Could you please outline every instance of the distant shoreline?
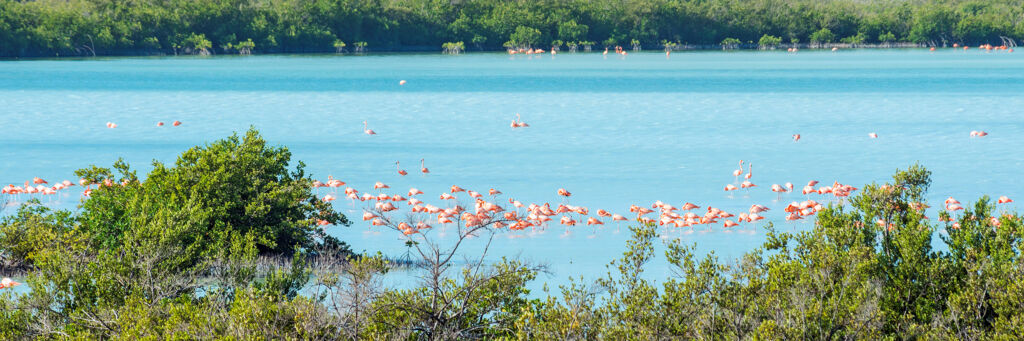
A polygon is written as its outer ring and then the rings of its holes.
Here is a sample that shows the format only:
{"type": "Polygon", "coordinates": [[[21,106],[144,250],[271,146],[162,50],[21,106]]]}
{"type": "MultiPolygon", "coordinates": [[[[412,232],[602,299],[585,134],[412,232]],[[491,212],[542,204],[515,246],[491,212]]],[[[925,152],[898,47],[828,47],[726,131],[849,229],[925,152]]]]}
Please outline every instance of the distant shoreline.
{"type": "MultiPolygon", "coordinates": [[[[701,51],[784,51],[795,46],[799,50],[817,51],[835,48],[842,49],[916,49],[933,47],[922,44],[908,43],[878,44],[804,44],[781,44],[773,48],[762,48],[756,44],[741,44],[734,48],[725,49],[720,45],[681,45],[673,48],[672,52],[701,51]]],[[[323,55],[334,54],[348,56],[362,56],[378,54],[441,54],[442,49],[426,46],[405,46],[396,48],[382,48],[378,49],[370,48],[364,53],[347,52],[341,53],[329,49],[317,50],[277,51],[273,50],[265,51],[256,51],[251,55],[323,55]]],[[[29,60],[52,60],[56,59],[85,60],[94,58],[127,57],[167,57],[182,56],[186,57],[199,56],[195,54],[176,54],[159,51],[119,51],[112,53],[97,54],[96,56],[86,55],[60,55],[48,56],[42,55],[23,57],[0,57],[0,61],[29,60]]],[[[506,53],[507,49],[486,49],[468,48],[462,53],[506,53]]],[[[665,50],[657,46],[643,47],[640,52],[662,52],[665,50]]],[[[595,47],[589,52],[585,52],[581,49],[574,53],[600,53],[604,51],[604,47],[595,47]]],[[[213,56],[238,56],[238,53],[214,53],[213,56]]],[[[954,48],[951,46],[933,46],[937,49],[954,48]]],[[[563,48],[559,53],[564,54],[573,53],[563,48]]],[[[625,51],[631,53],[636,51],[625,47],[625,51]]],[[[970,49],[978,49],[976,45],[970,49]]],[[[544,48],[546,54],[550,51],[544,48]]]]}

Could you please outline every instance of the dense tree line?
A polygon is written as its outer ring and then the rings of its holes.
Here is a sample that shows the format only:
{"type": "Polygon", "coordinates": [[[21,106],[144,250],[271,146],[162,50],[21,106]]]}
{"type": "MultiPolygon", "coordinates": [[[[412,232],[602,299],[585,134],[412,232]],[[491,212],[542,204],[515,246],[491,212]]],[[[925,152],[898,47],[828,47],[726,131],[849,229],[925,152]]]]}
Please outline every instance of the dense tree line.
{"type": "MultiPolygon", "coordinates": [[[[93,167],[78,172],[87,179],[103,183],[77,212],[49,210],[33,201],[0,220],[0,259],[4,268],[26,270],[29,293],[0,292],[0,337],[7,339],[185,339],[306,340],[349,339],[609,339],[648,340],[709,339],[1016,339],[1024,333],[1024,225],[1019,214],[998,209],[985,197],[953,216],[943,210],[935,223],[922,214],[931,174],[918,165],[897,172],[887,184],[869,184],[842,206],[831,205],[819,213],[812,230],[785,233],[769,225],[765,244],[736,260],[720,261],[715,255],[697,256],[693,246],[677,240],[660,241],[655,225],[634,225],[625,254],[609,263],[607,275],[577,279],[553,292],[531,293],[526,287],[545,267],[507,259],[484,263],[485,254],[461,254],[458,244],[487,243],[504,230],[500,216],[471,224],[462,220],[446,232],[458,234],[456,246],[434,244],[428,234],[413,234],[409,271],[420,271],[418,286],[396,289],[385,287],[380,277],[399,265],[378,255],[351,256],[344,245],[323,235],[320,225],[348,222],[312,195],[312,186],[300,166],[290,171],[288,150],[269,146],[252,130],[244,138],[233,137],[185,152],[174,165],[158,164],[145,180],[138,179],[123,162],[115,165],[118,178],[108,169],[93,167]],[[643,272],[648,261],[666,256],[674,274],[653,282],[643,272]]],[[[375,211],[385,228],[401,234],[403,218],[375,211]]]]}
{"type": "Polygon", "coordinates": [[[883,44],[901,42],[935,46],[958,44],[1002,44],[1002,37],[1024,39],[1024,1],[1018,0],[535,0],[73,0],[0,0],[0,57],[141,54],[285,52],[317,52],[422,48],[441,50],[443,43],[462,43],[478,49],[497,49],[510,46],[557,47],[632,45],[663,47],[667,42],[682,45],[717,45],[729,38],[754,47],[764,35],[781,38],[785,44],[872,43],[883,44]]]}

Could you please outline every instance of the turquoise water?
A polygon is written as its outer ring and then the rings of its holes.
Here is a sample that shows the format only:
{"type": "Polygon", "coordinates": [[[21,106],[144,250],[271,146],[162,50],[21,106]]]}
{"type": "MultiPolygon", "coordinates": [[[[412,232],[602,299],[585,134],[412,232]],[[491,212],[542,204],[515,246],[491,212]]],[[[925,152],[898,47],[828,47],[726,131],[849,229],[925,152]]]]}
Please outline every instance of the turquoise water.
{"type": "MultiPolygon", "coordinates": [[[[569,203],[626,214],[630,204],[649,206],[657,199],[680,207],[685,201],[738,213],[756,202],[774,209],[765,215],[783,230],[806,230],[811,222],[786,223],[781,208],[803,195],[787,194],[779,201],[770,184],[792,182],[799,189],[809,180],[860,185],[887,179],[895,170],[919,161],[933,172],[930,217],[948,195],[966,202],[982,195],[1017,197],[1024,189],[1020,180],[1024,98],[1024,55],[974,51],[854,50],[837,52],[744,52],[636,53],[624,57],[597,53],[510,57],[504,54],[323,56],[278,56],[4,61],[0,66],[0,184],[20,184],[37,176],[49,180],[73,180],[73,170],[92,164],[108,165],[121,156],[145,174],[152,159],[171,163],[181,150],[256,126],[272,144],[286,145],[318,180],[331,175],[364,192],[379,180],[403,195],[411,186],[424,190],[423,200],[440,206],[438,195],[454,185],[483,192],[493,187],[525,203],[562,202],[555,191],[562,187],[574,193],[569,203]],[[740,159],[753,163],[755,189],[730,193],[723,191],[740,159]],[[531,127],[512,130],[508,124],[517,112],[531,127]],[[181,127],[156,127],[156,121],[183,121],[181,127]],[[411,174],[401,178],[394,169],[396,160],[411,174]],[[990,132],[986,138],[969,138],[972,129],[990,132]],[[418,173],[421,157],[432,172],[425,176],[418,173]],[[379,135],[363,135],[364,119],[379,135]],[[105,128],[106,121],[118,123],[117,129],[105,128]]],[[[552,273],[537,282],[564,283],[569,276],[593,278],[605,274],[605,263],[621,255],[629,230],[608,221],[602,230],[577,225],[568,233],[558,224],[546,230],[497,233],[491,255],[515,256],[550,265],[552,273]]],[[[764,229],[722,230],[718,224],[712,231],[662,231],[662,236],[697,244],[698,250],[732,258],[761,245],[764,229]]],[[[356,221],[352,227],[330,227],[330,231],[360,250],[399,256],[406,250],[399,234],[371,229],[360,218],[362,205],[339,199],[334,206],[356,221]]],[[[42,200],[53,207],[74,209],[81,197],[78,188],[42,200]]],[[[663,261],[649,267],[654,279],[669,274],[663,261]]],[[[480,251],[482,241],[467,246],[465,256],[480,251]]],[[[431,238],[450,238],[452,233],[439,228],[431,238]]],[[[407,283],[409,278],[395,275],[395,283],[407,283]]],[[[8,197],[12,206],[27,197],[8,197]]]]}

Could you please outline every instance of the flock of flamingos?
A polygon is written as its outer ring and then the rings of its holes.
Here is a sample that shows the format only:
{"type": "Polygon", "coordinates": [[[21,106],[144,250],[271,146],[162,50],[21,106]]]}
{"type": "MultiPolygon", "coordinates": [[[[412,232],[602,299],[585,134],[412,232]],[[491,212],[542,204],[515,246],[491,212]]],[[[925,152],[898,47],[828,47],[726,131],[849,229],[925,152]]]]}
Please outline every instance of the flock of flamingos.
{"type": "MultiPolygon", "coordinates": [[[[452,185],[450,190],[439,195],[437,199],[449,202],[436,207],[416,197],[425,193],[412,187],[406,195],[384,193],[391,186],[377,181],[372,189],[378,194],[366,193],[348,186],[344,190],[345,197],[355,205],[356,201],[367,202],[362,218],[372,226],[390,227],[410,236],[432,227],[432,222],[440,225],[459,224],[469,228],[486,224],[497,229],[522,230],[528,228],[546,229],[552,220],[564,225],[568,234],[570,227],[578,225],[604,225],[606,221],[634,221],[668,227],[693,229],[703,225],[708,230],[720,223],[727,229],[750,223],[752,228],[756,222],[766,218],[761,214],[771,209],[765,205],[753,204],[747,211],[734,214],[711,206],[704,208],[688,201],[679,207],[658,200],[649,207],[633,204],[628,209],[632,218],[603,209],[596,209],[592,216],[588,207],[569,205],[568,200],[573,194],[562,187],[555,192],[564,200],[553,207],[552,203],[526,204],[512,198],[506,198],[512,209],[508,210],[498,203],[502,192],[494,188],[479,192],[452,185]],[[398,211],[404,202],[414,220],[402,221],[390,212],[398,211]],[[467,210],[456,201],[462,194],[473,199],[473,210],[467,210]],[[420,219],[426,215],[434,217],[420,219]]],[[[812,179],[799,191],[807,200],[790,202],[783,209],[787,221],[801,220],[822,210],[822,204],[809,197],[818,194],[822,200],[841,200],[859,189],[835,181],[832,185],[815,187],[820,182],[812,179]]],[[[747,163],[746,173],[743,168],[744,161],[740,159],[738,168],[732,172],[736,182],[743,178],[739,185],[729,184],[724,186],[725,192],[758,187],[752,181],[752,163],[747,163]]],[[[313,186],[319,188],[343,188],[347,183],[329,176],[327,182],[314,181],[313,186]]],[[[794,192],[794,184],[771,184],[771,191],[778,193],[780,200],[783,194],[794,192]]],[[[950,196],[944,203],[946,211],[955,212],[964,209],[959,201],[950,196]]],[[[321,200],[331,203],[339,198],[334,194],[325,194],[321,200]]],[[[396,162],[397,173],[403,177],[409,173],[396,162]]],[[[997,202],[1001,204],[1012,203],[1012,199],[1002,195],[997,202]]],[[[421,172],[425,175],[429,173],[421,158],[421,172]]],[[[928,208],[924,204],[913,207],[918,210],[928,208]]],[[[993,225],[999,226],[998,219],[991,217],[993,225]]],[[[320,225],[329,225],[327,221],[320,221],[320,225]]],[[[884,226],[884,221],[878,221],[879,226],[884,226]]],[[[513,120],[513,128],[519,124],[513,120]]],[[[971,136],[979,136],[975,131],[971,136]]]]}
{"type": "MultiPolygon", "coordinates": [[[[556,191],[563,199],[562,203],[525,204],[512,198],[506,198],[511,207],[507,210],[499,202],[500,191],[492,188],[482,193],[453,185],[448,192],[442,193],[437,197],[447,204],[433,205],[417,198],[424,192],[411,188],[405,195],[383,193],[391,187],[378,181],[372,188],[378,194],[362,193],[351,187],[344,188],[344,196],[354,204],[358,201],[367,203],[362,218],[372,226],[392,227],[406,235],[412,235],[436,225],[461,224],[468,228],[488,223],[488,227],[515,230],[531,228],[546,229],[553,220],[565,226],[567,234],[570,227],[578,225],[603,225],[607,222],[634,221],[668,227],[693,229],[702,226],[709,230],[718,223],[724,228],[742,228],[744,223],[754,228],[757,221],[765,219],[762,214],[770,210],[768,206],[753,204],[744,212],[731,213],[711,206],[702,207],[694,203],[686,202],[678,207],[659,200],[649,206],[632,205],[628,208],[629,216],[604,209],[596,209],[592,216],[588,207],[570,205],[568,201],[572,194],[563,188],[556,191]],[[403,203],[417,217],[432,216],[418,221],[397,221],[391,213],[400,209],[403,203]],[[456,201],[460,196],[468,196],[473,202],[473,210],[467,210],[456,201]]],[[[840,202],[858,188],[836,182],[829,186],[817,186],[819,182],[811,179],[800,191],[805,200],[789,202],[783,209],[786,221],[795,221],[814,215],[823,208],[821,203],[812,199],[811,195],[818,195],[820,200],[836,200],[840,202]]],[[[77,186],[67,179],[53,184],[37,176],[22,186],[10,184],[0,189],[4,200],[15,204],[23,196],[33,197],[55,195],[77,186]]],[[[736,182],[724,185],[724,191],[748,190],[758,186],[752,182],[752,165],[748,161],[746,172],[741,159],[738,169],[732,172],[736,182]]],[[[82,178],[77,184],[84,188],[81,196],[88,197],[96,187],[123,185],[114,183],[108,179],[101,183],[91,183],[82,178]]],[[[313,185],[316,189],[345,187],[346,183],[330,176],[326,182],[314,181],[313,185]]],[[[770,185],[771,191],[778,193],[780,201],[783,195],[795,191],[795,185],[788,183],[770,185]]],[[[944,201],[946,211],[953,212],[964,209],[956,199],[950,197],[944,201]]],[[[514,129],[530,127],[517,113],[509,126],[514,129]]],[[[0,290],[21,284],[4,277],[0,282],[0,290]]],[[[338,199],[333,192],[317,197],[326,202],[332,202],[338,199]]],[[[970,138],[983,138],[989,134],[983,131],[970,131],[970,138]]],[[[404,177],[409,173],[396,161],[397,174],[404,177]]],[[[364,133],[369,136],[377,135],[364,120],[364,133]]],[[[1001,196],[996,203],[1003,204],[1014,202],[1009,197],[1001,196]]],[[[428,174],[429,170],[422,158],[420,173],[428,174]]],[[[107,128],[114,129],[118,127],[116,123],[106,122],[107,128]]],[[[175,120],[171,125],[178,128],[183,123],[175,120]]],[[[794,133],[793,140],[798,142],[802,135],[794,133]]],[[[868,133],[869,138],[879,138],[876,133],[868,133]]],[[[998,220],[992,216],[992,225],[998,225],[998,220]]],[[[163,127],[165,122],[157,122],[156,127],[163,127]]],[[[329,225],[327,221],[319,221],[319,225],[329,225]]],[[[398,85],[405,85],[407,81],[401,80],[398,85]]]]}
{"type": "MultiPolygon", "coordinates": [[[[654,202],[650,208],[632,204],[627,211],[637,216],[632,219],[612,211],[597,208],[591,216],[589,208],[567,204],[571,193],[563,188],[556,192],[565,199],[552,208],[551,203],[525,204],[511,198],[506,199],[515,209],[508,211],[494,201],[503,193],[493,188],[483,193],[452,185],[449,192],[440,194],[439,199],[449,204],[438,206],[429,204],[417,198],[423,192],[415,188],[408,190],[407,197],[399,194],[388,195],[382,191],[391,187],[379,181],[372,188],[378,194],[362,193],[351,187],[344,188],[344,194],[354,205],[355,201],[375,203],[366,207],[363,217],[372,226],[391,225],[408,235],[430,227],[432,222],[443,225],[459,222],[471,227],[486,221],[494,221],[494,227],[520,230],[532,227],[546,228],[549,221],[556,220],[567,227],[578,225],[604,225],[605,221],[637,221],[679,228],[693,228],[704,225],[709,229],[719,223],[727,229],[765,219],[762,214],[771,209],[763,205],[754,204],[745,212],[731,213],[709,206],[700,211],[701,206],[688,202],[677,207],[661,201],[654,202]],[[405,202],[411,212],[436,215],[436,219],[392,224],[385,214],[399,209],[401,202],[405,202]],[[463,193],[474,201],[475,210],[471,213],[456,202],[463,193]],[[495,220],[498,213],[502,219],[495,220]]],[[[822,209],[822,204],[812,199],[810,195],[818,195],[827,200],[840,201],[858,189],[835,181],[831,186],[814,187],[820,182],[811,179],[800,191],[805,200],[791,202],[783,208],[786,221],[800,220],[813,215],[822,209]]],[[[0,194],[13,198],[15,203],[23,194],[30,197],[54,195],[77,185],[67,179],[53,184],[41,178],[36,177],[22,186],[10,184],[0,189],[0,194]]],[[[724,185],[724,191],[749,190],[757,185],[752,182],[752,163],[748,162],[746,172],[743,160],[732,173],[736,182],[724,185]]],[[[88,197],[96,187],[119,185],[108,179],[101,183],[90,183],[82,178],[77,184],[84,188],[81,195],[88,197]]],[[[314,188],[343,188],[347,183],[329,176],[327,182],[313,181],[314,188]]],[[[788,183],[770,185],[771,191],[778,193],[780,201],[783,194],[795,192],[794,184],[788,183]]],[[[959,202],[951,197],[944,202],[946,210],[952,212],[964,209],[959,202]]],[[[509,126],[514,129],[530,127],[517,113],[509,126]]],[[[970,131],[970,138],[982,138],[989,134],[983,131],[970,131]]],[[[324,194],[320,200],[331,202],[339,198],[334,194],[324,194]]],[[[364,121],[364,133],[369,136],[378,134],[364,121]]],[[[397,174],[404,177],[409,173],[396,161],[397,174]]],[[[430,172],[422,158],[420,172],[425,175],[430,172]]],[[[1003,195],[998,201],[999,205],[1013,201],[1003,195]]],[[[107,128],[117,128],[117,123],[107,122],[107,128]]],[[[798,142],[802,135],[794,133],[793,140],[798,142]]],[[[869,138],[878,138],[876,133],[868,133],[869,138]]],[[[179,120],[171,124],[176,127],[182,125],[179,120]]],[[[164,122],[157,122],[158,127],[164,126],[164,122]]],[[[327,221],[320,221],[320,225],[326,225],[327,221]]],[[[0,282],[0,289],[6,285],[0,282]]]]}
{"type": "MultiPolygon", "coordinates": [[[[631,220],[675,228],[694,228],[704,226],[709,230],[715,225],[721,224],[723,228],[734,228],[743,224],[756,224],[770,208],[763,205],[753,204],[744,212],[731,213],[711,206],[704,207],[688,202],[678,207],[658,200],[649,206],[631,205],[628,210],[630,216],[603,209],[596,209],[592,216],[588,207],[569,205],[568,200],[572,194],[563,188],[556,191],[563,199],[563,203],[533,203],[525,204],[512,198],[506,198],[511,207],[508,211],[497,201],[502,192],[492,188],[483,193],[453,185],[448,192],[440,194],[438,198],[447,204],[433,205],[418,198],[423,192],[415,188],[410,189],[405,195],[383,193],[391,187],[378,181],[373,187],[374,194],[347,187],[343,191],[345,198],[352,201],[368,202],[362,218],[372,226],[386,226],[394,228],[407,235],[415,234],[436,224],[464,224],[467,228],[487,223],[492,227],[519,230],[530,228],[547,228],[551,220],[568,227],[579,225],[604,225],[606,221],[614,222],[631,220]],[[412,213],[434,215],[431,219],[394,223],[388,213],[399,210],[403,201],[412,213]],[[458,204],[457,198],[464,195],[474,202],[472,212],[458,204]]],[[[816,194],[820,200],[836,200],[840,202],[858,188],[836,182],[828,186],[815,187],[819,182],[811,179],[799,192],[805,200],[791,202],[782,208],[785,220],[793,221],[812,216],[822,209],[822,204],[810,197],[816,194]]],[[[77,185],[67,179],[53,184],[41,178],[36,177],[22,186],[10,184],[0,189],[0,194],[19,199],[23,194],[30,197],[54,195],[77,185]]],[[[752,164],[740,160],[738,168],[731,173],[735,181],[724,186],[724,191],[748,190],[758,186],[752,182],[752,164]]],[[[337,200],[336,191],[347,183],[329,176],[326,182],[313,181],[314,188],[333,188],[334,192],[322,195],[321,200],[331,202],[337,200]]],[[[84,188],[82,195],[88,198],[94,187],[122,185],[106,180],[102,183],[90,183],[83,178],[77,183],[84,188]]],[[[770,185],[770,191],[778,193],[779,199],[785,194],[795,192],[795,185],[788,183],[770,185]]],[[[958,201],[950,197],[944,202],[946,211],[953,212],[964,209],[958,201]]],[[[517,113],[509,126],[514,129],[530,127],[517,113]]],[[[989,134],[983,131],[971,131],[970,138],[982,138],[989,134]]],[[[364,121],[364,134],[371,136],[378,134],[364,121]]],[[[402,177],[409,173],[396,161],[396,171],[402,177]]],[[[425,175],[430,172],[422,158],[420,172],[425,175]]],[[[1002,205],[1013,201],[1003,195],[997,202],[1002,205]]],[[[0,288],[16,285],[11,282],[0,282],[0,288]]],[[[118,125],[108,121],[107,127],[113,129],[118,125]]],[[[801,136],[795,133],[792,140],[799,141],[801,136]]],[[[869,138],[878,138],[876,133],[868,133],[869,138]]],[[[171,124],[176,127],[182,125],[179,120],[171,124]]],[[[327,221],[319,221],[320,225],[327,225],[327,221]]],[[[158,122],[157,126],[164,126],[164,122],[158,122]]]]}
{"type": "MultiPolygon", "coordinates": [[[[523,54],[527,55],[540,54],[545,53],[545,50],[539,48],[535,49],[531,48],[521,48],[517,49],[508,49],[507,51],[509,55],[523,54]]],[[[978,46],[978,50],[989,52],[994,51],[1005,51],[1010,53],[1014,53],[1014,49],[1005,45],[996,46],[989,44],[983,44],[978,46]]],[[[624,56],[628,54],[621,46],[614,46],[614,53],[624,56]]],[[[969,46],[961,46],[955,42],[951,48],[958,49],[962,48],[965,51],[969,50],[969,46]]],[[[787,52],[794,53],[798,52],[799,48],[792,47],[787,48],[787,52]]],[[[609,52],[609,48],[607,47],[603,50],[603,55],[607,55],[609,52]]],[[[671,54],[671,49],[666,49],[665,54],[670,57],[671,54]]],[[[556,50],[551,50],[550,55],[555,55],[559,52],[556,50]]],[[[833,47],[830,51],[835,52],[840,49],[837,47],[833,47]]],[[[932,46],[929,50],[933,52],[937,49],[932,46]]]]}

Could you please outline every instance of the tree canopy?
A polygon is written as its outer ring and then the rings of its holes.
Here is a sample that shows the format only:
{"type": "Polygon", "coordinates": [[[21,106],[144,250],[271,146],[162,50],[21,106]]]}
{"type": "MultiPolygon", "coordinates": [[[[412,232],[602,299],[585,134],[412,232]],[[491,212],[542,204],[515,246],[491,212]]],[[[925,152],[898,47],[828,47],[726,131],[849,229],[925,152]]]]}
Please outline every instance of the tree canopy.
{"type": "Polygon", "coordinates": [[[0,0],[0,57],[176,53],[183,54],[232,53],[241,42],[247,52],[334,52],[338,47],[335,41],[366,42],[365,49],[400,49],[406,47],[439,47],[446,42],[472,42],[480,48],[498,49],[510,40],[544,47],[559,39],[567,45],[586,45],[591,41],[625,43],[635,39],[645,46],[661,46],[661,40],[693,45],[716,46],[727,37],[754,43],[766,35],[804,42],[815,41],[811,35],[827,30],[836,38],[864,36],[864,43],[886,43],[890,32],[894,41],[931,45],[952,44],[1001,44],[1000,36],[1024,40],[1024,4],[1019,0],[928,0],[924,1],[850,0],[647,0],[622,2],[610,0],[528,1],[478,0],[455,1],[409,0],[362,1],[358,0],[259,1],[255,0],[59,0],[0,0]]]}
{"type": "Polygon", "coordinates": [[[312,180],[303,172],[304,165],[300,162],[294,170],[288,170],[291,154],[286,147],[269,147],[255,130],[250,130],[242,137],[236,135],[202,146],[191,148],[180,155],[173,166],[154,161],[154,169],[141,182],[123,161],[113,166],[121,175],[117,180],[109,169],[94,166],[76,171],[77,175],[93,183],[102,184],[107,180],[122,186],[99,186],[83,204],[79,218],[81,230],[91,235],[96,244],[110,248],[123,243],[127,233],[156,233],[160,235],[174,234],[174,238],[187,245],[197,244],[195,249],[200,252],[220,250],[233,234],[250,235],[257,241],[262,252],[291,254],[297,248],[310,248],[318,239],[330,239],[317,224],[319,220],[345,225],[349,221],[311,193],[312,180]]]}

